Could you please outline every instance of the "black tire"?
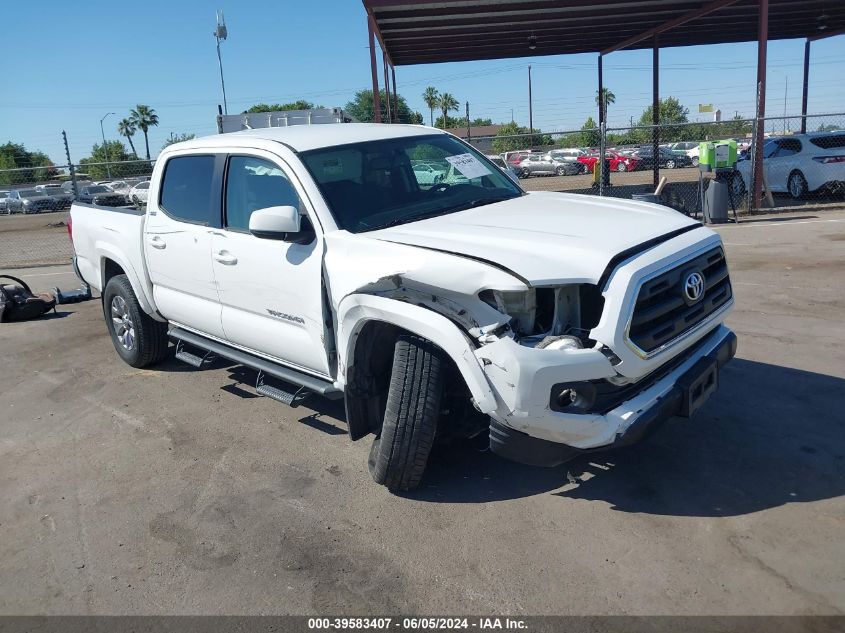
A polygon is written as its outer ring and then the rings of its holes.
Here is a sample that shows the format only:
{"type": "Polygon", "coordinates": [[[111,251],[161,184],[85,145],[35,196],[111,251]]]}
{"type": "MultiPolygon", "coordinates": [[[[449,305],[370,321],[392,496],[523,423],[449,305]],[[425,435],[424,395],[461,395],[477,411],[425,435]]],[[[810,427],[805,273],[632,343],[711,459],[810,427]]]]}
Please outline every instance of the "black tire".
{"type": "Polygon", "coordinates": [[[440,410],[440,402],[443,388],[442,353],[432,342],[414,335],[404,334],[399,336],[395,344],[393,364],[382,427],[371,447],[368,464],[371,475],[376,482],[385,486],[392,492],[412,490],[419,485],[433,444],[440,410]]]}
{"type": "Polygon", "coordinates": [[[160,362],[168,355],[167,325],[153,319],[145,313],[141,307],[126,275],[116,275],[109,280],[102,294],[104,314],[108,330],[117,353],[130,366],[141,368],[160,362]],[[127,318],[131,337],[119,336],[118,327],[126,332],[127,318]],[[120,311],[125,312],[121,319],[120,311]],[[131,338],[131,345],[126,344],[131,338]]]}
{"type": "Polygon", "coordinates": [[[562,176],[566,175],[566,168],[561,166],[556,168],[556,175],[558,176],[562,176]]]}
{"type": "Polygon", "coordinates": [[[621,162],[617,164],[617,166],[616,170],[619,172],[626,172],[627,170],[627,165],[623,162],[621,162]]]}
{"type": "Polygon", "coordinates": [[[666,163],[666,168],[669,169],[673,169],[677,166],[676,165],[675,161],[670,159],[666,163]]]}
{"type": "Polygon", "coordinates": [[[699,164],[699,157],[697,156],[695,156],[691,158],[691,164],[693,167],[697,167],[699,164]]]}
{"type": "Polygon", "coordinates": [[[787,188],[790,194],[793,199],[800,199],[805,197],[808,192],[808,185],[806,179],[801,172],[796,170],[790,174],[788,179],[787,188]]]}

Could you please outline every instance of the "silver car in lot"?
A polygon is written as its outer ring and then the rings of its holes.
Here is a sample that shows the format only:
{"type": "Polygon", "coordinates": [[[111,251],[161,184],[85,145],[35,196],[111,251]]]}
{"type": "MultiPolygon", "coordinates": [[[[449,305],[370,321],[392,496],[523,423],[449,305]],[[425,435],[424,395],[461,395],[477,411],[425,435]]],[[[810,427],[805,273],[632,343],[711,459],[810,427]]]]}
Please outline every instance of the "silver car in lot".
{"type": "Polygon", "coordinates": [[[10,213],[20,213],[29,214],[52,210],[55,201],[49,196],[42,192],[33,188],[31,189],[19,189],[10,191],[7,203],[10,213]]]}
{"type": "Polygon", "coordinates": [[[74,199],[72,191],[67,191],[60,185],[56,184],[54,185],[40,185],[36,186],[36,190],[40,191],[52,198],[53,202],[52,210],[56,210],[69,209],[74,199]]]}
{"type": "Polygon", "coordinates": [[[559,176],[580,174],[582,170],[581,164],[577,162],[568,161],[561,158],[555,158],[548,154],[541,155],[537,154],[531,154],[520,162],[517,171],[520,178],[526,178],[531,176],[548,175],[555,175],[559,176]]]}
{"type": "Polygon", "coordinates": [[[8,205],[9,190],[0,190],[0,213],[6,214],[10,213],[8,205]]]}

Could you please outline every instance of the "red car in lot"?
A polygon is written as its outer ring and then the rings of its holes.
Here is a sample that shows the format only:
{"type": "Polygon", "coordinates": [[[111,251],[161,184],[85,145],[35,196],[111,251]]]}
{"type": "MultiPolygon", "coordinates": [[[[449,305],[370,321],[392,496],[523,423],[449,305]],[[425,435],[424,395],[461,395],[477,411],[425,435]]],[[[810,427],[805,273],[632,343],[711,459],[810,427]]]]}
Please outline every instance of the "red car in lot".
{"type": "MultiPolygon", "coordinates": [[[[606,152],[605,156],[609,163],[610,170],[619,172],[634,171],[642,168],[642,160],[635,156],[627,156],[613,152],[606,152]]],[[[587,155],[578,157],[578,161],[584,163],[587,167],[588,172],[592,173],[599,158],[598,154],[589,154],[587,155]]]]}

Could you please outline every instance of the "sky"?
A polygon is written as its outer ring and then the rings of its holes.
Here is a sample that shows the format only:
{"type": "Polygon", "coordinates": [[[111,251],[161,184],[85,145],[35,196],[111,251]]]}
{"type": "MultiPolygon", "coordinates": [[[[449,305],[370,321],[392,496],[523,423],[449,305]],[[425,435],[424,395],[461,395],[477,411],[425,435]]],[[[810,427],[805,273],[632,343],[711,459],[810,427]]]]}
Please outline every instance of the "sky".
{"type": "MultiPolygon", "coordinates": [[[[161,123],[150,132],[150,151],[154,157],[170,134],[192,133],[203,136],[216,133],[215,115],[222,100],[214,37],[215,9],[223,9],[230,38],[221,44],[229,112],[238,113],[252,105],[305,99],[326,106],[344,106],[357,90],[371,87],[365,11],[359,0],[323,0],[313,3],[284,0],[213,0],[147,0],[137,3],[102,0],[21,2],[5,0],[0,5],[0,23],[5,24],[0,62],[0,143],[10,140],[47,153],[56,164],[65,163],[61,132],[66,129],[73,162],[90,155],[93,143],[101,143],[100,119],[111,112],[103,123],[106,139],[117,140],[116,125],[139,102],[153,107],[161,123]]],[[[489,117],[496,123],[514,120],[528,125],[527,66],[532,65],[534,126],[545,131],[577,130],[588,116],[596,117],[596,54],[586,54],[397,67],[398,92],[429,121],[421,96],[426,85],[451,93],[463,104],[469,100],[471,117],[489,117]]],[[[698,113],[698,103],[713,103],[728,119],[736,113],[753,116],[756,73],[756,44],[752,43],[664,49],[660,51],[660,96],[676,96],[690,111],[691,120],[713,116],[698,113]]],[[[638,118],[651,101],[651,50],[615,52],[604,59],[605,85],[617,96],[608,113],[608,124],[622,126],[638,118]]],[[[809,101],[809,113],[845,112],[845,38],[844,34],[812,44],[809,101]]],[[[767,112],[773,114],[789,113],[800,113],[804,40],[769,42],[767,112]]],[[[133,138],[140,155],[144,151],[141,132],[133,138]]]]}

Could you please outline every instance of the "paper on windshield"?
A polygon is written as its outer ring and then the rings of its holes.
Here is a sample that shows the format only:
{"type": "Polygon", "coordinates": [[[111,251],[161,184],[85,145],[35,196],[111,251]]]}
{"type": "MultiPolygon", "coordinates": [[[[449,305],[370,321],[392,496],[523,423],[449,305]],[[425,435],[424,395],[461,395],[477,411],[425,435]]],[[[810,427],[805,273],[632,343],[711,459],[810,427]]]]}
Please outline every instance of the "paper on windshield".
{"type": "Polygon", "coordinates": [[[476,157],[469,153],[465,153],[445,158],[453,167],[468,179],[478,178],[487,175],[491,173],[489,169],[479,161],[476,157]]]}

